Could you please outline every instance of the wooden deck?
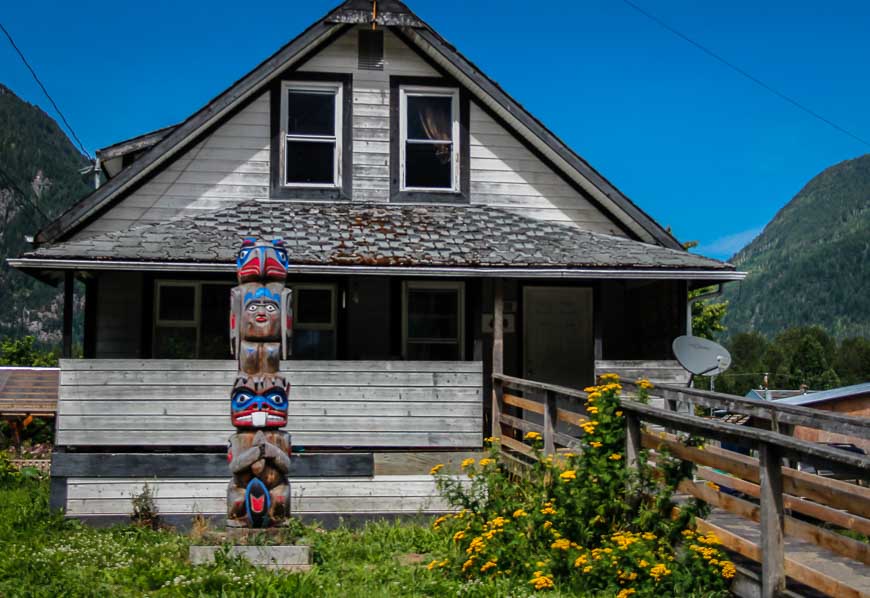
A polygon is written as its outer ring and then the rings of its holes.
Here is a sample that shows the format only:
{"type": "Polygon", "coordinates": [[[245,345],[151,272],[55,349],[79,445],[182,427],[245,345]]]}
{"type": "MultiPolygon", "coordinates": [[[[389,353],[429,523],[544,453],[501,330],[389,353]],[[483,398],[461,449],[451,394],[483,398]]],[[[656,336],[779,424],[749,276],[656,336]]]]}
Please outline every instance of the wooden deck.
{"type": "MultiPolygon", "coordinates": [[[[683,480],[677,489],[683,494],[704,501],[715,508],[710,518],[698,521],[699,530],[716,532],[727,549],[762,565],[760,596],[775,596],[785,590],[787,579],[832,597],[870,597],[870,545],[833,531],[832,526],[870,536],[870,488],[813,475],[783,466],[784,458],[821,463],[834,471],[850,473],[862,480],[870,479],[870,458],[793,438],[787,434],[795,424],[865,436],[870,432],[870,420],[663,384],[652,390],[659,404],[669,407],[682,406],[683,413],[639,403],[631,398],[637,387],[623,379],[625,393],[620,405],[626,413],[626,463],[633,464],[641,448],[649,450],[652,462],[663,445],[674,456],[696,464],[695,480],[683,480]],[[721,409],[763,422],[768,429],[737,425],[694,415],[696,406],[721,409]],[[703,450],[684,445],[677,436],[663,430],[686,432],[709,440],[703,450]],[[758,458],[716,446],[721,439],[757,451],[758,458]]],[[[560,446],[582,451],[580,421],[587,419],[584,413],[559,407],[559,399],[585,404],[586,394],[572,389],[494,374],[493,436],[501,436],[502,449],[529,458],[532,450],[521,439],[526,431],[542,433],[545,453],[554,454],[560,446]],[[523,417],[526,411],[543,417],[540,424],[523,417]],[[573,425],[574,434],[563,433],[556,423],[573,425]]],[[[733,587],[743,595],[758,595],[759,587],[740,583],[733,587]]]]}
{"type": "Polygon", "coordinates": [[[0,416],[5,417],[54,417],[57,408],[59,368],[0,367],[0,416]]]}

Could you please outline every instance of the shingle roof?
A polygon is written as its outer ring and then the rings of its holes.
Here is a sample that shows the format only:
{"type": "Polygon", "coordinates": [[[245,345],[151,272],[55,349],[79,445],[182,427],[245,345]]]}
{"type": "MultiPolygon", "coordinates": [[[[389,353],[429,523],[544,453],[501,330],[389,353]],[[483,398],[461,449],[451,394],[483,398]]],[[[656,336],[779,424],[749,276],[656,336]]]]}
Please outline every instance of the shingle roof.
{"type": "Polygon", "coordinates": [[[777,403],[792,405],[809,405],[832,400],[859,396],[870,395],[870,382],[821,391],[810,392],[778,400],[777,403]]]}
{"type": "Polygon", "coordinates": [[[292,263],[324,265],[571,268],[680,269],[730,271],[734,266],[696,255],[615,236],[584,231],[569,225],[540,221],[492,207],[477,206],[417,205],[248,201],[223,210],[205,211],[157,224],[44,246],[20,257],[35,258],[180,262],[233,262],[241,237],[284,238],[292,263]]]}

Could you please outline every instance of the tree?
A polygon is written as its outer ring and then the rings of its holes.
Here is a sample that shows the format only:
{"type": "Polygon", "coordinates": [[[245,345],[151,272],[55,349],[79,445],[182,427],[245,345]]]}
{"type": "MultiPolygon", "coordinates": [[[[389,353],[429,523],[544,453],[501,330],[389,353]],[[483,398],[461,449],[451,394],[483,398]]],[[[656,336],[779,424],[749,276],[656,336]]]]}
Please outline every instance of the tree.
{"type": "Polygon", "coordinates": [[[50,351],[40,351],[34,347],[35,339],[33,336],[28,336],[18,339],[7,339],[0,342],[0,366],[39,367],[56,367],[58,364],[58,358],[56,354],[50,351]]]}
{"type": "Polygon", "coordinates": [[[870,381],[870,340],[858,337],[843,340],[837,352],[834,367],[843,385],[853,385],[870,381]]]}
{"type": "MultiPolygon", "coordinates": [[[[726,313],[728,302],[714,302],[711,300],[699,300],[692,303],[692,334],[712,341],[716,333],[726,330],[722,322],[726,313]]],[[[706,292],[710,291],[712,287],[701,288],[689,292],[689,299],[700,296],[706,292]]]]}

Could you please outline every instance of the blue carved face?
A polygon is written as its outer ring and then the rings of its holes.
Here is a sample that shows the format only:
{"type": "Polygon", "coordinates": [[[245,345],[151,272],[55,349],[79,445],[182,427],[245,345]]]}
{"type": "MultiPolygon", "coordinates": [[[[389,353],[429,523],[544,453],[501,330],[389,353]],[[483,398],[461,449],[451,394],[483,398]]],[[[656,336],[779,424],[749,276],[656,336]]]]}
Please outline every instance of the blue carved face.
{"type": "Polygon", "coordinates": [[[278,375],[268,375],[266,376],[241,376],[237,379],[233,389],[231,401],[231,419],[233,426],[241,428],[277,428],[286,425],[288,410],[288,396],[289,386],[284,378],[278,375]]]}
{"type": "Polygon", "coordinates": [[[237,256],[237,275],[240,283],[259,281],[284,281],[286,277],[286,272],[289,265],[289,258],[283,240],[275,239],[270,243],[250,238],[245,238],[237,256]]]}

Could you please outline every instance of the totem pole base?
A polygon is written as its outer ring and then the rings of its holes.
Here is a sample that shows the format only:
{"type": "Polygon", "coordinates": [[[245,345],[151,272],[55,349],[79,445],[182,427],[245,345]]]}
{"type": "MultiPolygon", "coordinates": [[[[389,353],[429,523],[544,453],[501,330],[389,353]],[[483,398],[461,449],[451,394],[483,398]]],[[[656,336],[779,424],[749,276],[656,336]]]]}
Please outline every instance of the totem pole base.
{"type": "MultiPolygon", "coordinates": [[[[234,545],[229,548],[229,556],[234,557],[239,556],[253,565],[267,569],[302,572],[311,569],[311,554],[310,547],[305,545],[234,545]]],[[[189,561],[194,565],[214,563],[216,553],[225,550],[223,546],[213,546],[189,546],[189,561]]]]}

